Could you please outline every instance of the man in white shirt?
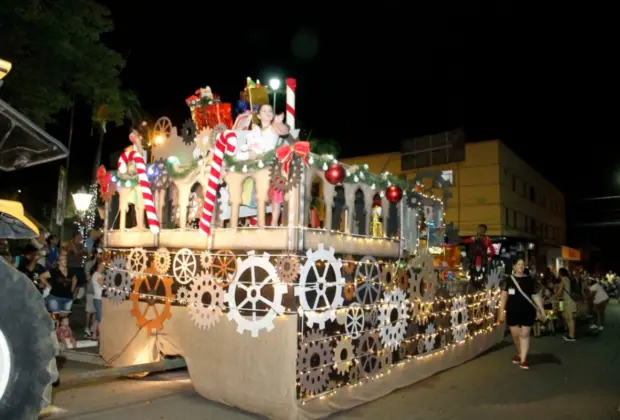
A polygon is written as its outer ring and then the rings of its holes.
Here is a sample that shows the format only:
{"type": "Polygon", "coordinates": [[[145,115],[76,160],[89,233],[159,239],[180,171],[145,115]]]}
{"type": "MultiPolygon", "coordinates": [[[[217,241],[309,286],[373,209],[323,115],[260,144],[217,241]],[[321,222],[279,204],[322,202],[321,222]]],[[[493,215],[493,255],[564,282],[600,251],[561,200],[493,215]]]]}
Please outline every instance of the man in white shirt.
{"type": "Polygon", "coordinates": [[[609,300],[609,296],[603,288],[597,281],[593,280],[589,288],[593,302],[593,306],[597,316],[597,321],[598,325],[594,324],[589,327],[592,329],[597,329],[600,331],[604,330],[603,324],[604,326],[605,311],[607,304],[609,300]]]}

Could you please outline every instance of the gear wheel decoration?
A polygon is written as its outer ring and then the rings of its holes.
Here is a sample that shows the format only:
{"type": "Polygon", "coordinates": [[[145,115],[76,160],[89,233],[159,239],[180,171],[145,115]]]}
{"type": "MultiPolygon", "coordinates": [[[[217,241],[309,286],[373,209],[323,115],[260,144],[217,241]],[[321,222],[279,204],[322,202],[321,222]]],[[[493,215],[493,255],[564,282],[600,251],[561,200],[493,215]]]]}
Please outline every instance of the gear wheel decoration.
{"type": "Polygon", "coordinates": [[[452,334],[456,342],[461,342],[465,340],[467,332],[468,318],[468,309],[466,297],[460,296],[453,299],[451,309],[450,307],[451,321],[451,328],[452,334]]]}
{"type": "Polygon", "coordinates": [[[294,283],[298,276],[301,270],[301,266],[296,256],[292,256],[286,255],[276,259],[276,269],[280,280],[286,283],[294,283]]]}
{"type": "Polygon", "coordinates": [[[171,265],[171,261],[170,252],[165,248],[160,248],[153,254],[153,261],[158,274],[168,274],[171,265]]]}
{"type": "Polygon", "coordinates": [[[184,286],[180,286],[177,290],[176,295],[176,300],[182,305],[186,305],[188,304],[189,296],[190,292],[188,288],[184,286]]]}
{"type": "Polygon", "coordinates": [[[127,268],[127,261],[123,258],[118,257],[112,260],[110,267],[106,272],[105,277],[105,285],[107,289],[107,297],[117,303],[125,301],[132,287],[132,281],[131,276],[127,268]]]}
{"type": "Polygon", "coordinates": [[[129,253],[128,258],[128,262],[129,270],[136,273],[144,273],[147,267],[148,259],[146,251],[142,248],[132,248],[129,253]]]}
{"type": "Polygon", "coordinates": [[[150,336],[157,331],[163,329],[164,321],[170,319],[172,315],[171,310],[171,301],[176,297],[172,292],[172,286],[174,282],[172,278],[157,275],[157,271],[153,263],[146,270],[147,275],[138,276],[134,281],[134,289],[129,299],[134,303],[130,314],[136,318],[136,324],[138,328],[144,328],[150,336]],[[158,294],[162,286],[164,291],[163,304],[157,303],[161,298],[158,294]],[[145,301],[140,302],[141,295],[145,301]],[[163,308],[158,308],[158,305],[163,306],[163,308]]]}
{"type": "Polygon", "coordinates": [[[440,348],[445,348],[447,344],[447,335],[445,333],[441,333],[440,336],[440,348]]]}
{"type": "Polygon", "coordinates": [[[181,130],[181,136],[185,145],[193,145],[197,132],[195,124],[193,120],[187,119],[183,124],[181,130]]]}
{"type": "Polygon", "coordinates": [[[417,350],[418,354],[423,354],[425,351],[425,340],[424,338],[420,338],[417,342],[417,350]]]}
{"type": "Polygon", "coordinates": [[[174,257],[172,266],[173,274],[177,282],[181,284],[186,285],[196,277],[197,269],[197,260],[193,251],[187,248],[183,248],[178,250],[174,257]]]}
{"type": "Polygon", "coordinates": [[[386,373],[391,369],[393,361],[393,354],[391,350],[386,349],[382,349],[380,352],[379,358],[380,366],[380,370],[382,373],[386,373]]]}
{"type": "Polygon", "coordinates": [[[235,277],[238,271],[238,267],[237,260],[234,253],[229,250],[218,250],[212,257],[212,261],[210,267],[211,274],[214,280],[219,286],[224,288],[228,286],[235,277]]]}
{"type": "Polygon", "coordinates": [[[153,190],[160,191],[167,189],[171,184],[172,180],[168,172],[166,161],[163,159],[159,159],[148,167],[147,174],[153,190]]]}
{"type": "Polygon", "coordinates": [[[403,342],[399,345],[398,352],[399,360],[403,360],[407,358],[409,354],[410,348],[409,343],[405,342],[403,342]]]}
{"type": "Polygon", "coordinates": [[[377,326],[378,320],[378,312],[379,312],[376,306],[373,306],[367,313],[365,317],[365,321],[367,326],[371,328],[375,328],[377,326]]]}
{"type": "Polygon", "coordinates": [[[200,264],[202,271],[209,270],[212,262],[212,256],[211,252],[207,251],[203,251],[200,255],[200,264]]]}
{"type": "Polygon", "coordinates": [[[364,305],[374,305],[380,297],[381,291],[381,273],[376,259],[370,256],[365,256],[358,263],[355,273],[355,280],[357,284],[356,289],[356,296],[358,302],[364,305]]]}
{"type": "Polygon", "coordinates": [[[154,138],[160,136],[165,140],[169,138],[172,128],[172,124],[171,120],[167,117],[160,117],[155,123],[153,129],[154,138]]]}
{"type": "Polygon", "coordinates": [[[399,269],[396,275],[396,281],[398,286],[402,291],[406,293],[409,289],[409,275],[408,271],[404,269],[399,269]]]}
{"type": "Polygon", "coordinates": [[[359,338],[364,330],[364,311],[359,304],[353,303],[348,307],[346,309],[345,328],[345,332],[353,339],[359,338]]]}
{"type": "Polygon", "coordinates": [[[405,293],[399,289],[395,289],[394,292],[385,292],[383,302],[379,307],[378,319],[380,327],[380,336],[383,346],[395,351],[403,340],[407,331],[408,309],[409,304],[406,300],[405,293]],[[395,316],[396,320],[392,321],[395,316]]]}
{"type": "Polygon", "coordinates": [[[348,282],[345,284],[344,291],[344,297],[346,301],[351,301],[355,296],[355,284],[352,282],[348,282]]]}
{"type": "Polygon", "coordinates": [[[435,339],[437,335],[437,333],[435,327],[433,323],[430,323],[427,327],[425,332],[424,343],[424,347],[426,352],[429,352],[433,351],[435,344],[435,339]]]}
{"type": "Polygon", "coordinates": [[[334,349],[334,354],[333,358],[334,368],[338,374],[343,375],[347,375],[351,367],[352,361],[351,361],[354,357],[354,348],[351,339],[347,337],[343,337],[338,340],[334,349]]]}
{"type": "Polygon", "coordinates": [[[322,393],[328,387],[330,366],[333,358],[330,343],[323,332],[315,329],[316,330],[308,330],[300,344],[297,361],[297,368],[299,375],[298,379],[302,393],[308,397],[322,393]]]}
{"type": "Polygon", "coordinates": [[[269,254],[257,255],[253,251],[249,251],[247,259],[237,261],[235,277],[228,287],[225,302],[229,305],[228,319],[237,322],[237,332],[242,334],[246,331],[250,331],[252,337],[258,337],[260,330],[271,331],[274,327],[274,321],[277,315],[283,314],[285,309],[282,303],[283,295],[287,293],[287,286],[279,280],[276,270],[269,260],[269,254]],[[243,296],[238,302],[237,289],[243,290],[243,296]],[[251,313],[251,317],[245,318],[240,311],[247,311],[251,313]],[[273,295],[271,300],[265,295],[273,295]],[[264,293],[268,288],[274,290],[264,293]],[[242,276],[244,280],[242,284],[241,280],[242,276]]]}
{"type": "Polygon", "coordinates": [[[289,171],[288,178],[283,172],[283,164],[275,158],[270,167],[270,177],[272,186],[279,191],[284,192],[289,192],[297,185],[298,185],[301,178],[303,162],[297,155],[293,155],[293,157],[289,164],[289,171]]]}
{"type": "Polygon", "coordinates": [[[438,287],[436,275],[433,264],[433,259],[431,255],[427,253],[421,253],[413,259],[413,268],[409,269],[410,280],[409,281],[409,292],[412,298],[419,298],[426,302],[434,299],[438,287]]]}
{"type": "Polygon", "coordinates": [[[387,263],[383,265],[381,272],[381,279],[383,291],[389,291],[393,289],[397,283],[397,264],[393,263],[387,263]]]}
{"type": "Polygon", "coordinates": [[[345,281],[341,274],[342,264],[341,260],[335,258],[333,246],[326,250],[323,244],[319,244],[316,251],[308,250],[306,254],[307,258],[302,268],[299,283],[295,288],[295,295],[299,300],[299,315],[305,317],[307,326],[312,328],[314,324],[318,324],[320,329],[324,329],[327,320],[333,321],[336,316],[336,310],[343,305],[344,301],[342,293],[345,281]]]}
{"type": "Polygon", "coordinates": [[[374,374],[380,369],[380,360],[377,354],[379,352],[380,346],[379,336],[375,332],[369,331],[365,331],[360,340],[357,350],[357,359],[359,362],[359,370],[360,376],[365,378],[374,374]]]}
{"type": "Polygon", "coordinates": [[[209,273],[205,271],[203,274],[193,281],[190,288],[188,304],[189,315],[194,324],[198,327],[204,330],[209,329],[217,323],[222,315],[224,306],[225,290],[216,284],[209,273]]]}
{"type": "Polygon", "coordinates": [[[343,267],[343,271],[347,274],[352,274],[355,270],[355,262],[354,257],[350,254],[349,254],[344,258],[343,267]]]}

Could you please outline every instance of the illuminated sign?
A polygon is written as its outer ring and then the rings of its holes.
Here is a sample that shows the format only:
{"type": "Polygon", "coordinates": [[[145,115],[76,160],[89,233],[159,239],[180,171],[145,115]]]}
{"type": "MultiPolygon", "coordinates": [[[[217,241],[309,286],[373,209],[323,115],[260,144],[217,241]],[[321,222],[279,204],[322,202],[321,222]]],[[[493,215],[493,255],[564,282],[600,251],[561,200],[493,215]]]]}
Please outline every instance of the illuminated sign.
{"type": "Polygon", "coordinates": [[[561,249],[561,255],[562,259],[574,261],[580,261],[581,259],[581,254],[579,249],[575,249],[564,246],[562,246],[561,249]]]}

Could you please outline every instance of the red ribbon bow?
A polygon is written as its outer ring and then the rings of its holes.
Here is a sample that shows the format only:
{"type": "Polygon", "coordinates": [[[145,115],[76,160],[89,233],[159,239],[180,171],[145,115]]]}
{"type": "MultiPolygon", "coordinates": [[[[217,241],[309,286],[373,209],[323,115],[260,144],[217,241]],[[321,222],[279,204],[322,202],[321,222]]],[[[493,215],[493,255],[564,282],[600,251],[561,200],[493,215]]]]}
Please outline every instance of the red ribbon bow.
{"type": "Polygon", "coordinates": [[[308,165],[308,158],[310,151],[310,143],[306,141],[298,141],[291,146],[289,145],[284,145],[280,147],[276,150],[276,156],[279,161],[283,164],[283,171],[287,176],[289,172],[289,166],[294,154],[301,157],[305,164],[308,165]]]}
{"type": "Polygon", "coordinates": [[[111,182],[111,174],[108,173],[102,164],[97,170],[96,179],[97,184],[99,184],[100,188],[100,192],[102,197],[105,201],[109,201],[112,197],[115,191],[116,185],[111,182]]]}

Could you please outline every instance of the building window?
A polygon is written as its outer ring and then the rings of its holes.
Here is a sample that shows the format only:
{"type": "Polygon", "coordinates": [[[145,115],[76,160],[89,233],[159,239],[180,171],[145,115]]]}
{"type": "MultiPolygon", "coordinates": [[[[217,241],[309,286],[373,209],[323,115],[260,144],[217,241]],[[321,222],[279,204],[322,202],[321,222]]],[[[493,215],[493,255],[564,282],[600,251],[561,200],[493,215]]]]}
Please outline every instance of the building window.
{"type": "Polygon", "coordinates": [[[516,192],[517,189],[516,184],[517,186],[517,181],[516,176],[513,175],[512,178],[512,188],[513,192],[516,192]]]}
{"type": "Polygon", "coordinates": [[[454,185],[453,172],[452,170],[443,170],[442,172],[441,170],[441,175],[444,181],[446,181],[452,186],[454,185]]]}
{"type": "Polygon", "coordinates": [[[524,226],[523,224],[524,230],[525,232],[529,232],[529,228],[530,224],[529,223],[529,217],[524,215],[524,226]]]}
{"type": "Polygon", "coordinates": [[[402,146],[403,153],[401,156],[401,170],[406,171],[430,166],[450,163],[461,162],[465,160],[465,136],[463,130],[455,130],[450,132],[446,132],[430,136],[426,136],[403,141],[402,146]]]}
{"type": "Polygon", "coordinates": [[[522,182],[522,191],[521,193],[523,197],[527,197],[527,188],[528,186],[526,182],[522,182]]]}
{"type": "Polygon", "coordinates": [[[535,187],[534,186],[530,186],[529,189],[529,197],[531,201],[535,203],[536,201],[535,187]]]}
{"type": "Polygon", "coordinates": [[[530,218],[530,233],[535,234],[537,233],[537,224],[536,220],[532,218],[531,220],[530,218]]]}
{"type": "Polygon", "coordinates": [[[517,222],[517,212],[513,210],[512,215],[512,227],[516,228],[518,227],[517,222]]]}
{"type": "Polygon", "coordinates": [[[510,210],[506,207],[504,208],[505,214],[504,213],[505,223],[506,227],[510,227],[511,220],[510,219],[510,210]]]}

